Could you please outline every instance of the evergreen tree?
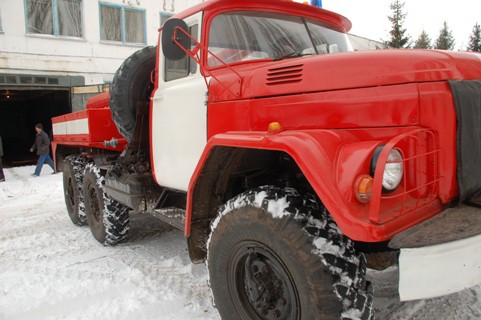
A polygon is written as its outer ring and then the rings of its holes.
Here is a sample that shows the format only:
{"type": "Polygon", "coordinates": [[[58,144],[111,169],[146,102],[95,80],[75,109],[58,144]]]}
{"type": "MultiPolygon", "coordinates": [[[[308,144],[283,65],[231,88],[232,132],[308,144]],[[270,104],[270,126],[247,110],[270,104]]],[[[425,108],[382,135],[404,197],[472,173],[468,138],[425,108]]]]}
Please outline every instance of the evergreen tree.
{"type": "Polygon", "coordinates": [[[467,50],[472,51],[481,52],[481,28],[480,26],[477,22],[473,28],[471,36],[470,34],[469,42],[467,50]]]}
{"type": "Polygon", "coordinates": [[[448,26],[446,21],[445,21],[442,28],[441,28],[439,36],[436,41],[435,45],[435,49],[448,50],[452,50],[454,47],[455,41],[451,31],[448,26]]]}
{"type": "Polygon", "coordinates": [[[407,13],[404,13],[404,2],[400,2],[400,0],[395,0],[390,4],[390,8],[392,11],[392,15],[387,17],[391,21],[392,27],[391,31],[389,32],[390,36],[390,40],[384,41],[385,47],[396,48],[405,48],[409,47],[410,43],[410,37],[406,34],[406,30],[403,26],[407,13]]]}
{"type": "Polygon", "coordinates": [[[415,43],[414,48],[421,49],[431,49],[432,47],[430,38],[426,31],[423,29],[421,33],[415,43]]]}

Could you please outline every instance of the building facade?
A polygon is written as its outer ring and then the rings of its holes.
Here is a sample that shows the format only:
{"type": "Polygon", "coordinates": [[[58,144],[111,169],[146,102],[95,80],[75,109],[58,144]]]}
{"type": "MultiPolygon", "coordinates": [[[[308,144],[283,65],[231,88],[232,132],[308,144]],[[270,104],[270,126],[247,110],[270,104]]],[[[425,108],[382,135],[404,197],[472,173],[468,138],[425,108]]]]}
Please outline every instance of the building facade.
{"type": "Polygon", "coordinates": [[[0,73],[4,76],[2,85],[6,82],[5,75],[15,75],[24,74],[40,76],[71,76],[73,83],[81,83],[86,85],[107,83],[112,80],[113,74],[125,58],[145,45],[157,45],[158,29],[163,19],[195,3],[195,0],[106,0],[102,1],[88,0],[0,0],[0,73]]]}
{"type": "Polygon", "coordinates": [[[158,30],[162,23],[173,14],[201,1],[193,0],[0,0],[0,133],[4,146],[6,163],[30,163],[34,157],[28,154],[28,150],[34,137],[33,128],[34,124],[42,121],[48,133],[51,129],[51,117],[77,110],[83,109],[89,97],[103,91],[107,90],[116,70],[127,57],[144,46],[157,44],[158,30]]]}

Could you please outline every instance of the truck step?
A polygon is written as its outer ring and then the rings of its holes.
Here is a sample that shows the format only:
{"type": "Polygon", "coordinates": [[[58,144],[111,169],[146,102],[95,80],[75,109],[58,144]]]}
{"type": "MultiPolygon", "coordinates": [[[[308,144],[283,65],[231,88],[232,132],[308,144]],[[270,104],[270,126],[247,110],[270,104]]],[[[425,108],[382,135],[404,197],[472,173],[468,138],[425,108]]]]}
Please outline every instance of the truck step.
{"type": "Polygon", "coordinates": [[[185,229],[184,228],[185,222],[185,210],[183,209],[178,208],[174,207],[167,207],[169,208],[155,209],[151,212],[151,215],[162,220],[163,221],[181,230],[185,229]]]}
{"type": "Polygon", "coordinates": [[[464,239],[481,234],[481,209],[476,207],[465,205],[461,205],[457,207],[447,209],[436,216],[421,223],[395,236],[389,243],[389,247],[397,249],[402,248],[413,248],[444,243],[457,240],[464,239]]]}

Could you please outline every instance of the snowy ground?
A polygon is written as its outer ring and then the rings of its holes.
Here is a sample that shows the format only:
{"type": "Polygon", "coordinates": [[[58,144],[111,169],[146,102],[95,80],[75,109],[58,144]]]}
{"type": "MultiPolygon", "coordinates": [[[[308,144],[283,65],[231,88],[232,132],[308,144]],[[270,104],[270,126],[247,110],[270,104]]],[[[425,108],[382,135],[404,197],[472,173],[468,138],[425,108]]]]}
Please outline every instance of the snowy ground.
{"type": "MultiPolygon", "coordinates": [[[[88,227],[76,227],[70,222],[64,206],[61,174],[51,175],[49,168],[45,166],[42,175],[37,178],[31,177],[34,166],[6,169],[6,182],[0,182],[0,319],[96,319],[114,320],[131,319],[141,320],[148,319],[220,319],[212,304],[205,266],[190,264],[182,232],[171,228],[149,216],[134,216],[131,221],[131,231],[129,241],[116,247],[104,247],[94,240],[88,227]]],[[[391,273],[374,274],[376,291],[375,306],[378,320],[442,320],[481,319],[481,287],[477,287],[443,298],[400,303],[397,299],[394,287],[396,273],[395,268],[391,273]]]]}

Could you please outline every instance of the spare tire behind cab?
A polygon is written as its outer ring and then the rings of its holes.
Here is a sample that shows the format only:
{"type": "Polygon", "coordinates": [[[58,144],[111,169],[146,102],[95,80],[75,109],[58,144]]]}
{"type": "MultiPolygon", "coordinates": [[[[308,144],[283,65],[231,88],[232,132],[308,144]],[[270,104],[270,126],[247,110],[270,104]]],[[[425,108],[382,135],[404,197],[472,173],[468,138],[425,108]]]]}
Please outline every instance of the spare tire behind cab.
{"type": "Polygon", "coordinates": [[[110,96],[110,106],[112,114],[112,118],[119,132],[126,140],[130,142],[134,130],[136,118],[136,108],[138,102],[149,101],[154,85],[151,81],[151,72],[155,69],[156,59],[156,47],[152,46],[147,46],[133,54],[125,60],[116,72],[113,79],[110,96]]]}

